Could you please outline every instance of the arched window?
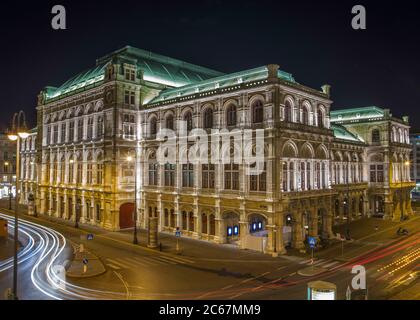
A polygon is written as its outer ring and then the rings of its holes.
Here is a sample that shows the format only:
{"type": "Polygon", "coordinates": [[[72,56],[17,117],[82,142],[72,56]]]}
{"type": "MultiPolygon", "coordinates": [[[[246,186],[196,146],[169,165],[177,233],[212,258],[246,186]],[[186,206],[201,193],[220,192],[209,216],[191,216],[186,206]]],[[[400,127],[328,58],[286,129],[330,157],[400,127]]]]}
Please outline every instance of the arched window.
{"type": "Polygon", "coordinates": [[[155,135],[157,132],[157,121],[156,117],[152,117],[150,121],[150,133],[151,135],[155,135]]]}
{"type": "Polygon", "coordinates": [[[204,122],[203,124],[205,129],[209,129],[213,127],[213,110],[211,108],[207,108],[204,113],[204,122]]]}
{"type": "Polygon", "coordinates": [[[290,122],[292,122],[293,117],[292,116],[292,108],[291,104],[289,100],[286,100],[285,105],[284,113],[284,117],[285,121],[290,122]]]}
{"type": "Polygon", "coordinates": [[[261,100],[258,100],[253,104],[252,109],[252,122],[255,123],[262,123],[264,119],[264,111],[263,104],[261,100]]]}
{"type": "Polygon", "coordinates": [[[192,120],[192,115],[190,111],[189,111],[185,113],[184,118],[185,123],[186,121],[187,131],[191,131],[193,127],[192,120]]]}
{"type": "Polygon", "coordinates": [[[380,133],[379,129],[374,129],[373,131],[372,129],[371,137],[372,143],[380,143],[380,133]]]}
{"type": "Polygon", "coordinates": [[[173,130],[174,128],[174,118],[172,114],[169,114],[166,118],[166,128],[169,129],[173,130]]]}
{"type": "Polygon", "coordinates": [[[324,122],[323,111],[319,108],[318,107],[317,114],[317,119],[318,127],[323,128],[324,126],[324,122]]]}
{"type": "Polygon", "coordinates": [[[307,106],[303,106],[302,109],[302,119],[301,119],[303,124],[308,125],[309,125],[309,119],[308,110],[307,106]]]}
{"type": "Polygon", "coordinates": [[[237,115],[236,106],[234,105],[230,105],[227,109],[227,115],[226,123],[227,121],[227,126],[235,126],[237,123],[237,115]]]}

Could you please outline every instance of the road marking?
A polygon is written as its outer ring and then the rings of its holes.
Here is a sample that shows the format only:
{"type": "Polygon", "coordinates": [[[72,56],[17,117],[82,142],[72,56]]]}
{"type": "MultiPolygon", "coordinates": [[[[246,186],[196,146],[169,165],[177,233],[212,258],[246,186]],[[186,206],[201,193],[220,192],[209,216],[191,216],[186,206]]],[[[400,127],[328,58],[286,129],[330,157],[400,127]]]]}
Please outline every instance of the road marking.
{"type": "Polygon", "coordinates": [[[282,266],[278,268],[277,269],[277,270],[281,270],[287,268],[287,266],[282,266]]]}
{"type": "Polygon", "coordinates": [[[115,265],[111,264],[107,264],[108,266],[116,270],[120,270],[121,268],[115,265]]]}
{"type": "Polygon", "coordinates": [[[130,258],[133,259],[137,262],[141,264],[144,264],[146,266],[155,266],[157,262],[155,261],[146,260],[147,257],[140,257],[134,256],[130,258]]]}
{"type": "Polygon", "coordinates": [[[312,264],[315,265],[320,265],[329,261],[325,261],[324,259],[320,259],[318,260],[314,260],[316,261],[312,264]]]}
{"type": "Polygon", "coordinates": [[[311,262],[312,260],[313,259],[310,259],[306,260],[299,262],[299,264],[306,264],[311,262]]]}
{"type": "Polygon", "coordinates": [[[126,258],[126,260],[131,261],[133,263],[141,265],[145,267],[146,267],[150,266],[142,261],[136,260],[132,258],[126,258]]]}
{"type": "Polygon", "coordinates": [[[166,260],[175,261],[177,263],[185,264],[188,263],[195,263],[194,261],[186,259],[174,257],[160,256],[158,257],[166,260]]]}
{"type": "Polygon", "coordinates": [[[107,258],[106,260],[110,262],[110,263],[121,267],[125,269],[136,268],[137,266],[130,263],[125,262],[121,262],[121,260],[118,261],[113,259],[107,258]]]}
{"type": "Polygon", "coordinates": [[[154,259],[155,259],[162,262],[166,264],[175,264],[173,265],[177,264],[177,262],[166,260],[160,257],[154,257],[154,259]]]}
{"type": "Polygon", "coordinates": [[[128,287],[128,283],[124,280],[121,274],[115,271],[114,272],[116,275],[122,282],[126,289],[127,296],[127,300],[131,299],[130,298],[130,292],[128,287]]]}
{"type": "Polygon", "coordinates": [[[337,261],[334,261],[325,265],[322,266],[326,268],[331,267],[341,262],[337,261]]]}

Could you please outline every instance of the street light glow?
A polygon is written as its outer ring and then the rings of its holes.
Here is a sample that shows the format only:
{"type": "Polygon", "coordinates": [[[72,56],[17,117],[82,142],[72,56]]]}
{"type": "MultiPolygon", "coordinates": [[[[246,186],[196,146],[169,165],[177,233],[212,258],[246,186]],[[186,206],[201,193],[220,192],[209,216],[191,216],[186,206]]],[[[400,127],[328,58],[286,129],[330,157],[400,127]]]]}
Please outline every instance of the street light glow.
{"type": "Polygon", "coordinates": [[[25,131],[21,131],[23,132],[18,132],[19,137],[23,139],[26,139],[29,135],[29,133],[25,131]]]}
{"type": "Polygon", "coordinates": [[[8,136],[9,140],[14,141],[16,141],[18,138],[19,137],[15,134],[8,134],[8,136]]]}

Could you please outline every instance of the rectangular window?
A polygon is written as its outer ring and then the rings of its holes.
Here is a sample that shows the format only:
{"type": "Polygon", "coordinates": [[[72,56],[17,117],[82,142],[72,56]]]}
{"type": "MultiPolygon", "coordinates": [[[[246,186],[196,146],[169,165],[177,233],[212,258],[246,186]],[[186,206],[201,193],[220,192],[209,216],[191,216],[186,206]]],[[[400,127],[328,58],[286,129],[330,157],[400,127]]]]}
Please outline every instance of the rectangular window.
{"type": "Polygon", "coordinates": [[[87,184],[92,184],[92,168],[93,166],[91,162],[87,164],[87,173],[86,178],[87,180],[87,184]]]}
{"type": "Polygon", "coordinates": [[[124,103],[127,105],[134,106],[135,104],[135,92],[133,91],[126,90],[124,96],[124,103]]]}
{"type": "Polygon", "coordinates": [[[228,190],[239,190],[239,165],[237,164],[232,163],[230,164],[226,164],[224,165],[225,171],[225,189],[228,190]]]}
{"type": "Polygon", "coordinates": [[[74,141],[74,121],[71,121],[69,124],[69,135],[67,141],[70,142],[74,141]]]}
{"type": "Polygon", "coordinates": [[[83,119],[79,119],[78,121],[77,136],[78,141],[82,141],[83,137],[83,119]]]}
{"type": "Polygon", "coordinates": [[[158,185],[158,164],[156,163],[150,163],[149,166],[149,185],[153,185],[154,186],[158,185]]]}
{"type": "Polygon", "coordinates": [[[58,125],[56,125],[54,126],[53,137],[53,143],[58,143],[58,125]]]}
{"type": "Polygon", "coordinates": [[[375,165],[370,165],[370,182],[376,183],[380,183],[384,182],[384,176],[383,169],[384,169],[383,165],[377,165],[373,164],[375,165]]]}
{"type": "Polygon", "coordinates": [[[165,186],[174,186],[175,184],[175,164],[171,164],[167,163],[166,165],[165,163],[165,186]]]}
{"type": "Polygon", "coordinates": [[[215,185],[215,165],[213,164],[203,164],[202,167],[202,188],[209,189],[214,189],[215,185]]]}
{"type": "Polygon", "coordinates": [[[129,81],[135,81],[135,70],[127,68],[125,70],[125,79],[129,81]]]}
{"type": "Polygon", "coordinates": [[[97,164],[97,176],[96,183],[100,185],[103,183],[103,164],[101,163],[102,164],[97,164]]]}
{"type": "Polygon", "coordinates": [[[61,141],[59,142],[64,143],[66,140],[66,124],[64,121],[61,125],[61,141]]]}
{"type": "Polygon", "coordinates": [[[249,180],[250,186],[250,191],[266,191],[266,164],[264,163],[263,171],[259,174],[255,175],[251,175],[249,176],[250,182],[249,180]]]}
{"type": "Polygon", "coordinates": [[[183,164],[182,167],[182,186],[185,187],[194,187],[194,175],[193,164],[189,163],[190,164],[183,164]]]}

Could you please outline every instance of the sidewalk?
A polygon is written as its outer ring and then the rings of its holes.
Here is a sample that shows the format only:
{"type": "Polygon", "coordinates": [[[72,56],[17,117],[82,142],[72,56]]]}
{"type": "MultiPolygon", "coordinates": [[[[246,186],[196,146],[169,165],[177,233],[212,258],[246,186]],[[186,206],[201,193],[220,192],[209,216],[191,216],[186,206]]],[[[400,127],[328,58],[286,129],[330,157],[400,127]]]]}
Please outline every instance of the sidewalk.
{"type": "Polygon", "coordinates": [[[106,268],[99,258],[95,255],[87,251],[82,252],[76,251],[74,255],[73,259],[69,267],[66,271],[66,276],[73,278],[83,278],[94,277],[102,274],[106,272],[106,268]],[[86,270],[84,270],[84,265],[83,261],[87,262],[86,266],[86,270]]]}
{"type": "Polygon", "coordinates": [[[14,253],[14,243],[13,238],[9,236],[8,238],[0,238],[0,262],[12,257],[13,257],[14,253]]]}

